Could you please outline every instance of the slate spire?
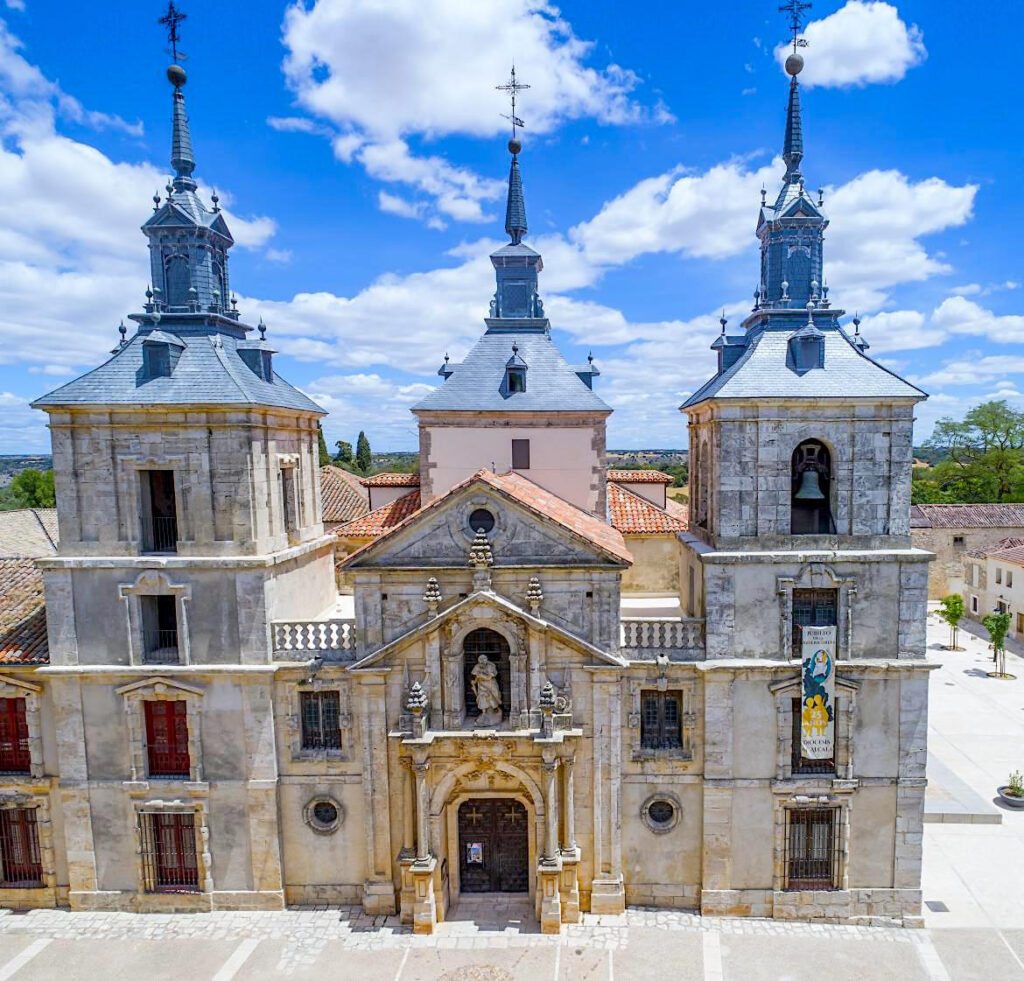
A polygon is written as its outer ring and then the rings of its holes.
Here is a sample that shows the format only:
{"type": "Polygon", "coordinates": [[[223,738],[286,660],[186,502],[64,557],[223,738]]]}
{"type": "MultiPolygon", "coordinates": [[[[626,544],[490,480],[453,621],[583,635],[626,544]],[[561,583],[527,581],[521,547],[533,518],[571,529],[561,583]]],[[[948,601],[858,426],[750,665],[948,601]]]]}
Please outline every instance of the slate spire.
{"type": "MultiPolygon", "coordinates": [[[[787,168],[784,180],[790,184],[799,182],[801,178],[800,165],[803,155],[803,139],[799,92],[799,85],[795,72],[791,76],[783,152],[783,157],[787,168]]],[[[790,67],[790,59],[787,59],[787,71],[790,67]]]]}
{"type": "Polygon", "coordinates": [[[510,168],[505,227],[513,245],[519,245],[528,230],[524,195],[521,175],[518,164],[518,155],[522,147],[521,143],[515,139],[511,139],[508,144],[512,157],[510,168]]]}
{"type": "Polygon", "coordinates": [[[174,87],[171,164],[175,172],[173,185],[176,190],[195,190],[197,186],[192,177],[195,166],[195,161],[184,97],[182,89],[186,81],[186,73],[180,65],[172,64],[167,71],[168,78],[174,87]]]}

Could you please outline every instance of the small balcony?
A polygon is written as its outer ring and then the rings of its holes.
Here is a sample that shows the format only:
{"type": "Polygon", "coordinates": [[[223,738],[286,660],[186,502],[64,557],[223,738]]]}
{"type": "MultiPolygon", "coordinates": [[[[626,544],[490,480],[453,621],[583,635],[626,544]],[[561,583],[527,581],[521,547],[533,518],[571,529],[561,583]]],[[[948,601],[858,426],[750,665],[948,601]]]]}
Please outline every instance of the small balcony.
{"type": "Polygon", "coordinates": [[[152,538],[150,552],[165,552],[172,553],[177,551],[178,531],[176,516],[153,516],[151,520],[152,524],[152,538]]]}
{"type": "Polygon", "coordinates": [[[705,655],[704,618],[679,617],[675,618],[623,618],[620,622],[620,643],[621,653],[631,660],[653,660],[662,654],[674,660],[703,660],[705,655]]]}
{"type": "Polygon", "coordinates": [[[313,657],[320,657],[327,661],[353,661],[356,654],[356,625],[354,619],[333,618],[324,620],[276,621],[272,623],[272,644],[274,660],[283,661],[307,660],[313,657]]]}

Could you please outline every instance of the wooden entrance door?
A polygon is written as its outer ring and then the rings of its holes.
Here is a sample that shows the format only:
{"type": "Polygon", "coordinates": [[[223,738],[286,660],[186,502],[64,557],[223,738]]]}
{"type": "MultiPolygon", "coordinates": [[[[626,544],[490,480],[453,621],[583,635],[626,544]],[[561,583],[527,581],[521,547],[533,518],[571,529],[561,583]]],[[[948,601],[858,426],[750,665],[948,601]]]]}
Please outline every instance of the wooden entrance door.
{"type": "Polygon", "coordinates": [[[472,799],[464,802],[459,808],[458,817],[461,891],[468,893],[491,892],[528,892],[528,815],[525,806],[518,801],[505,798],[490,799],[472,799]]]}

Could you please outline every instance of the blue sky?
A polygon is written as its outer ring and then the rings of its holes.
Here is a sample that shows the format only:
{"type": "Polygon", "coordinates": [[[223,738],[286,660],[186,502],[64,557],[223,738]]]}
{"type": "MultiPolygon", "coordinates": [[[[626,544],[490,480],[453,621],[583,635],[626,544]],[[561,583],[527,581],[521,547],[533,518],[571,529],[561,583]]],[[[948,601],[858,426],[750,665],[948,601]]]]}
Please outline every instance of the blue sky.
{"type": "MultiPolygon", "coordinates": [[[[787,87],[777,52],[788,34],[775,0],[732,0],[726,8],[647,2],[628,18],[612,0],[551,6],[529,0],[333,0],[183,2],[188,104],[201,186],[218,189],[236,239],[230,273],[246,321],[266,320],[281,372],[331,411],[324,425],[330,442],[366,430],[376,448],[413,448],[417,439],[408,407],[433,385],[445,351],[458,361],[479,334],[494,283],[486,254],[503,239],[504,183],[508,167],[504,98],[496,90],[514,58],[522,82],[523,168],[532,245],[543,253],[542,293],[560,345],[572,361],[592,350],[601,369],[598,390],[614,409],[608,440],[611,447],[684,447],[686,426],[676,407],[712,372],[711,344],[723,307],[734,328],[748,309],[757,280],[755,225],[760,187],[777,190],[787,87]]],[[[917,439],[925,438],[935,419],[997,396],[1024,408],[1024,271],[1013,253],[1024,210],[1018,49],[1024,10],[1013,4],[981,6],[817,0],[809,14],[803,96],[807,184],[825,189],[827,275],[834,307],[860,311],[872,354],[932,394],[918,411],[917,439]]],[[[33,452],[49,447],[43,416],[26,403],[99,362],[115,343],[117,322],[142,304],[149,262],[140,226],[168,175],[171,100],[158,0],[116,0],[101,7],[57,0],[0,1],[0,453],[33,452]]]]}

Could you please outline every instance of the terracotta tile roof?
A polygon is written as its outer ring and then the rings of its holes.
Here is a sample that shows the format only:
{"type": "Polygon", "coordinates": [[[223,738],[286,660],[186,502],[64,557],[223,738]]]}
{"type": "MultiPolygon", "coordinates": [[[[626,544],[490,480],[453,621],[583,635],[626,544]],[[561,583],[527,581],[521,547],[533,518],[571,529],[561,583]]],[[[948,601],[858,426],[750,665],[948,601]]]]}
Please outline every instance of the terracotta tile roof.
{"type": "Polygon", "coordinates": [[[418,473],[403,473],[383,472],[361,480],[362,485],[366,487],[418,487],[420,483],[420,477],[418,473]]]}
{"type": "MultiPolygon", "coordinates": [[[[412,512],[400,522],[387,529],[385,537],[396,532],[418,518],[421,513],[438,507],[450,497],[476,482],[481,482],[505,494],[527,509],[555,522],[596,547],[616,561],[632,564],[633,559],[620,532],[609,524],[567,502],[517,473],[498,475],[482,469],[455,486],[420,510],[412,512]]],[[[351,524],[358,525],[413,495],[411,494],[351,524]]],[[[378,543],[374,541],[354,552],[346,561],[346,565],[378,543]]],[[[338,536],[344,536],[349,525],[337,530],[338,536]]],[[[417,507],[420,493],[415,492],[417,507]]]]}
{"type": "Polygon", "coordinates": [[[362,539],[375,539],[394,528],[420,509],[420,493],[418,489],[401,496],[379,508],[335,529],[335,533],[339,538],[362,539]]]}
{"type": "Polygon", "coordinates": [[[1024,503],[1006,504],[988,503],[984,504],[923,504],[911,506],[911,526],[953,529],[991,527],[1024,527],[1024,503]]]}
{"type": "Polygon", "coordinates": [[[645,499],[611,481],[608,486],[608,509],[610,521],[614,527],[624,535],[672,534],[688,529],[688,522],[685,517],[686,511],[674,502],[668,502],[674,505],[672,510],[663,510],[645,499]]]}
{"type": "Polygon", "coordinates": [[[607,480],[619,483],[658,483],[671,484],[675,481],[673,477],[661,471],[648,469],[632,470],[612,470],[607,470],[607,480]]]}
{"type": "Polygon", "coordinates": [[[48,650],[42,576],[33,559],[20,559],[0,558],[0,663],[48,663],[48,650]]]}
{"type": "Polygon", "coordinates": [[[34,558],[54,554],[58,539],[56,509],[26,508],[0,512],[0,558],[34,558]]]}
{"type": "Polygon", "coordinates": [[[321,468],[321,483],[322,515],[323,521],[330,523],[351,521],[366,515],[369,511],[367,492],[363,489],[359,478],[336,466],[326,465],[321,468]]]}
{"type": "Polygon", "coordinates": [[[1016,544],[999,548],[995,551],[989,551],[987,557],[1004,563],[1024,566],[1024,539],[1006,539],[1000,543],[1001,547],[1005,543],[1012,542],[1016,544]]]}

